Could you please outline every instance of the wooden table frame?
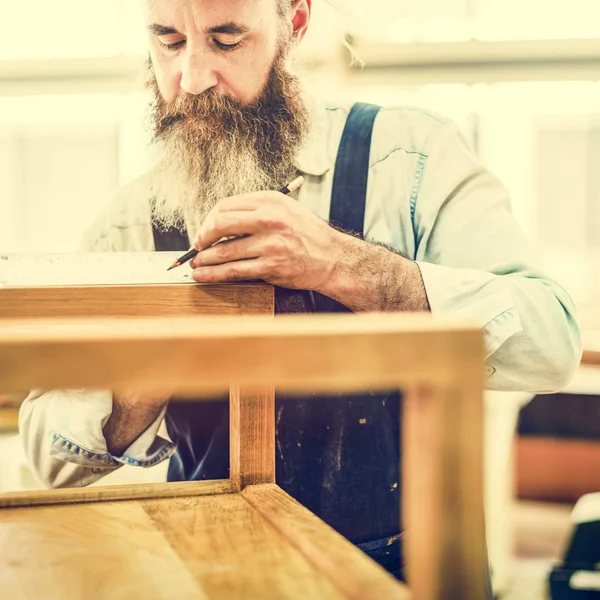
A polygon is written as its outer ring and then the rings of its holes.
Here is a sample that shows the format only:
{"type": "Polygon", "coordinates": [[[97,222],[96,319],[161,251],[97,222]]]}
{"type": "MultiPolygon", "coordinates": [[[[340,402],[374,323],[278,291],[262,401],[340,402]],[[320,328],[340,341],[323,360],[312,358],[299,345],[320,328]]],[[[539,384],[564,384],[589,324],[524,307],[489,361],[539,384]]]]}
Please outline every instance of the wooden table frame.
{"type": "MultiPolygon", "coordinates": [[[[38,287],[0,289],[0,318],[6,319],[94,317],[136,319],[146,317],[161,317],[245,315],[274,315],[274,295],[272,286],[257,284],[205,286],[182,284],[178,285],[129,285],[38,287]]],[[[274,482],[275,455],[274,446],[274,392],[272,386],[248,390],[233,385],[230,389],[230,480],[210,482],[206,489],[211,493],[215,491],[240,490],[247,485],[274,482]],[[253,439],[272,440],[253,448],[253,439]]],[[[63,490],[50,492],[54,504],[61,497],[63,502],[82,501],[96,501],[104,497],[113,500],[165,495],[173,497],[172,491],[160,489],[156,486],[124,487],[120,490],[117,486],[98,490],[63,490]]],[[[45,503],[49,493],[43,493],[35,496],[27,494],[25,501],[29,503],[45,503]]],[[[189,495],[189,489],[197,485],[180,485],[180,494],[189,495]]],[[[0,495],[0,506],[9,501],[0,495]]],[[[18,502],[18,496],[10,496],[11,503],[18,502]]]]}
{"type": "Polygon", "coordinates": [[[436,324],[426,315],[316,315],[273,318],[273,290],[268,286],[250,284],[221,286],[113,286],[0,290],[0,330],[0,387],[6,394],[36,388],[167,389],[194,396],[231,386],[231,473],[230,480],[2,494],[1,507],[200,495],[239,492],[312,561],[324,561],[333,580],[353,598],[409,597],[403,585],[380,583],[376,571],[365,570],[353,548],[302,507],[293,504],[275,484],[274,388],[292,391],[337,391],[401,388],[405,391],[403,427],[403,521],[408,532],[404,543],[413,600],[479,600],[485,597],[487,571],[483,514],[482,403],[483,380],[481,331],[469,326],[436,324]],[[338,573],[340,560],[346,561],[344,572],[365,574],[361,584],[338,573]],[[189,315],[214,315],[208,319],[189,315]]]}

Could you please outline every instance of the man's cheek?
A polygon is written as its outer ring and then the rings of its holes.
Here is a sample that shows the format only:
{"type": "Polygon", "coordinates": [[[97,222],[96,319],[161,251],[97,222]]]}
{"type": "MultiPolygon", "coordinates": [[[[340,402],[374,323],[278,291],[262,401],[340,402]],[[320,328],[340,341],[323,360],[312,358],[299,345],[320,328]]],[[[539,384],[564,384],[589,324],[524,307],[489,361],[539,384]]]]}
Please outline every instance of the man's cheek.
{"type": "Polygon", "coordinates": [[[180,87],[181,73],[173,72],[169,69],[164,67],[159,63],[158,67],[155,66],[155,72],[156,82],[160,95],[166,104],[170,104],[176,100],[181,91],[180,87]]]}

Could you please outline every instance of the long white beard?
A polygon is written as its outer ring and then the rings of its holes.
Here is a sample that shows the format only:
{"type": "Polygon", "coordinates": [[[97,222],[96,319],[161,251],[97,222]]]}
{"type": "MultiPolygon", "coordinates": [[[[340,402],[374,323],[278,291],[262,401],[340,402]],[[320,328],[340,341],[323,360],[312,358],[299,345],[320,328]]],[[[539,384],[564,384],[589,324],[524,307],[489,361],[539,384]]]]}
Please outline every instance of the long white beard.
{"type": "Polygon", "coordinates": [[[232,196],[257,191],[279,189],[287,183],[287,179],[294,175],[295,169],[291,165],[281,172],[276,180],[261,169],[256,156],[252,150],[240,144],[238,147],[214,148],[209,159],[205,160],[198,152],[193,157],[178,143],[165,141],[161,150],[162,156],[154,170],[152,191],[153,199],[153,220],[162,227],[167,229],[173,227],[182,229],[184,225],[198,229],[208,214],[220,200],[232,196]]]}

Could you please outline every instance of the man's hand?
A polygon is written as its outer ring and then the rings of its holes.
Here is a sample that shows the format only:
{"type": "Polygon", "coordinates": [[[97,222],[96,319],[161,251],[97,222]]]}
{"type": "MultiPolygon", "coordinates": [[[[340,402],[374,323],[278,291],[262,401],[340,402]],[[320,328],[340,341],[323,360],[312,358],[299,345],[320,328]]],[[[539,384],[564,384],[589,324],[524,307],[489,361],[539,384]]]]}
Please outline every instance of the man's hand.
{"type": "Polygon", "coordinates": [[[337,301],[354,311],[429,311],[429,305],[419,267],[415,262],[387,248],[364,241],[334,229],[290,198],[277,192],[260,192],[223,199],[207,216],[193,245],[199,252],[191,262],[194,280],[203,283],[212,283],[259,279],[282,287],[316,291],[337,301]]]}
{"type": "Polygon", "coordinates": [[[193,245],[200,252],[191,262],[194,281],[205,283],[260,279],[279,286],[298,289],[321,290],[331,278],[338,262],[342,237],[348,237],[334,229],[290,198],[278,192],[259,192],[231,197],[223,200],[209,213],[193,245]],[[223,238],[236,238],[218,243],[223,238]]]}

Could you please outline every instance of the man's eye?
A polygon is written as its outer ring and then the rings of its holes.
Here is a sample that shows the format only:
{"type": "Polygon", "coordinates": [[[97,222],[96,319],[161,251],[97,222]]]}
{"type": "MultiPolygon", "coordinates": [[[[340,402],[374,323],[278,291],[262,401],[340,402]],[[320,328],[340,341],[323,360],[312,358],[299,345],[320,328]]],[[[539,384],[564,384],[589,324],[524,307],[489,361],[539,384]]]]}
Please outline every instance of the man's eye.
{"type": "Polygon", "coordinates": [[[216,47],[220,50],[226,52],[234,50],[239,47],[241,46],[242,42],[241,40],[233,43],[225,43],[220,41],[216,39],[213,39],[213,42],[216,47]]]}
{"type": "Polygon", "coordinates": [[[165,48],[171,51],[178,49],[184,45],[186,40],[180,40],[176,42],[168,43],[164,42],[159,39],[158,40],[159,44],[164,48],[165,48]]]}

